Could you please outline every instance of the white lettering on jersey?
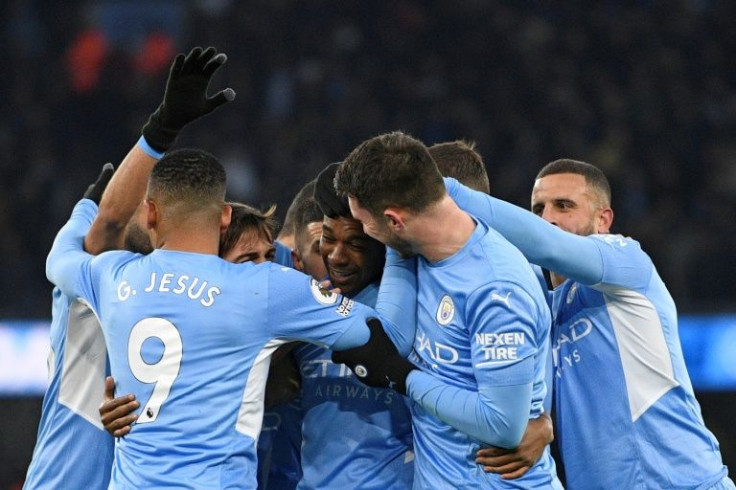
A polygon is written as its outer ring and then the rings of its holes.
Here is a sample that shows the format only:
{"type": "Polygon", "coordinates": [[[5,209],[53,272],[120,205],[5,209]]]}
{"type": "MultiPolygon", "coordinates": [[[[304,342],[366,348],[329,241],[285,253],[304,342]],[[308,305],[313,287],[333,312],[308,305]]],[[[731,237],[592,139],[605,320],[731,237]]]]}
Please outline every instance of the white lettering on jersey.
{"type": "Polygon", "coordinates": [[[418,332],[416,339],[416,348],[418,353],[426,351],[430,358],[439,363],[446,364],[455,364],[459,358],[458,352],[452,347],[432,340],[422,332],[418,332]]]}
{"type": "MultiPolygon", "coordinates": [[[[167,293],[181,295],[186,292],[186,296],[192,300],[198,300],[202,306],[208,307],[214,304],[215,297],[221,293],[221,289],[217,286],[213,286],[207,287],[209,283],[196,277],[192,278],[186,274],[178,275],[171,273],[164,273],[159,278],[157,272],[151,273],[150,282],[143,292],[148,293],[167,293]]],[[[137,295],[137,291],[131,287],[127,281],[123,280],[117,287],[117,296],[120,301],[125,301],[131,296],[137,295]]]]}

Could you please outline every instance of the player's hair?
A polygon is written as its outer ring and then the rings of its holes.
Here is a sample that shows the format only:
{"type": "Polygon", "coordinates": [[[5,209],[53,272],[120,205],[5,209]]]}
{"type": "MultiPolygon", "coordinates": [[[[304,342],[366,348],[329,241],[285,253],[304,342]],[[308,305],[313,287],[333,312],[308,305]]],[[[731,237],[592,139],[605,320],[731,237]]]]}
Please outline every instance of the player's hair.
{"type": "MultiPolygon", "coordinates": [[[[323,218],[323,213],[312,193],[301,200],[295,211],[294,225],[295,247],[302,241],[307,230],[307,224],[314,222],[322,222],[323,218]]],[[[315,181],[311,181],[307,184],[314,193],[315,181]]]]}
{"type": "Polygon", "coordinates": [[[584,177],[587,185],[597,194],[599,201],[599,205],[606,207],[611,207],[611,191],[609,182],[605,175],[600,169],[593,165],[585,162],[569,159],[558,159],[547,164],[540,170],[536,177],[537,180],[550,175],[566,173],[578,174],[584,177]]]}
{"type": "Polygon", "coordinates": [[[226,172],[218,160],[211,154],[205,151],[197,149],[180,149],[165,154],[154,167],[149,180],[147,194],[148,198],[158,200],[165,208],[164,213],[175,214],[181,216],[206,211],[219,214],[223,206],[226,187],[226,172]]]}
{"type": "Polygon", "coordinates": [[[314,199],[324,215],[333,219],[340,217],[345,217],[352,218],[347,197],[343,194],[339,194],[335,189],[334,183],[335,175],[341,163],[337,162],[329,165],[321,171],[316,180],[314,192],[314,199]]]}
{"type": "Polygon", "coordinates": [[[261,237],[272,243],[276,221],[273,216],[276,209],[276,205],[271,205],[266,211],[262,211],[254,207],[241,203],[233,202],[228,203],[232,208],[231,220],[229,225],[221,239],[220,246],[220,255],[223,255],[230,251],[239,241],[243,234],[247,232],[254,232],[261,237]]]}
{"type": "Polygon", "coordinates": [[[361,205],[374,215],[379,215],[389,206],[421,211],[440,200],[445,194],[445,186],[438,168],[423,143],[402,132],[397,131],[380,135],[365,141],[351,152],[337,171],[335,179],[335,187],[339,193],[357,198],[361,205]]]}
{"type": "Polygon", "coordinates": [[[314,180],[313,180],[306,183],[297,193],[287,209],[283,224],[279,232],[279,237],[286,237],[294,235],[295,229],[295,222],[297,213],[299,208],[304,201],[308,199],[312,199],[314,188],[314,180]]]}
{"type": "Polygon", "coordinates": [[[490,190],[489,180],[484,163],[480,155],[475,149],[475,143],[462,140],[439,143],[428,148],[429,153],[434,160],[441,174],[446,177],[453,177],[463,184],[471,188],[489,194],[490,190]]]}

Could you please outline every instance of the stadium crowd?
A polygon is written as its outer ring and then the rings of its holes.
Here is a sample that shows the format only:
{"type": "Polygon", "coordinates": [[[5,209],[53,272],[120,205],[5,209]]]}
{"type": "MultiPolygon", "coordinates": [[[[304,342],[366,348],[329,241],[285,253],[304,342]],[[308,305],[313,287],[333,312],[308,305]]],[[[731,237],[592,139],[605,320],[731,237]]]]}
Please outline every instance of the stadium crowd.
{"type": "Polygon", "coordinates": [[[611,179],[617,213],[615,230],[637,238],[652,255],[682,312],[733,311],[736,301],[728,288],[711,288],[710,283],[727,283],[734,268],[735,224],[728,217],[736,201],[736,143],[736,68],[727,61],[736,41],[732,34],[736,8],[732,2],[700,1],[660,2],[597,2],[584,8],[543,2],[301,2],[80,2],[52,3],[16,0],[2,3],[4,88],[0,95],[4,113],[0,117],[0,183],[4,197],[0,212],[0,253],[4,275],[0,313],[5,317],[48,317],[49,307],[44,276],[42,260],[86,178],[104,161],[119,161],[160,91],[171,55],[194,43],[216,45],[232,59],[221,81],[238,90],[238,106],[222,117],[192,129],[179,144],[195,144],[214,151],[228,169],[231,197],[255,204],[277,202],[279,217],[298,188],[327,162],[342,159],[357,142],[385,130],[402,129],[430,144],[462,137],[476,142],[498,196],[526,206],[532,178],[542,163],[568,154],[598,164],[611,179]]]}

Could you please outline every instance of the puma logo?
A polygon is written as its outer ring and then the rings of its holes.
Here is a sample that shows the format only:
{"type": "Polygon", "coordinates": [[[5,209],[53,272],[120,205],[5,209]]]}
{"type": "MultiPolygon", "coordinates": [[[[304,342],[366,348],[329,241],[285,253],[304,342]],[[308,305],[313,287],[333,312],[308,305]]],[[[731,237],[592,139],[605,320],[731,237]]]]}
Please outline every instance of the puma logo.
{"type": "Polygon", "coordinates": [[[496,293],[491,293],[490,298],[493,301],[498,301],[502,302],[506,304],[506,306],[510,308],[510,303],[509,299],[511,292],[510,290],[505,296],[501,296],[500,294],[496,293]]]}

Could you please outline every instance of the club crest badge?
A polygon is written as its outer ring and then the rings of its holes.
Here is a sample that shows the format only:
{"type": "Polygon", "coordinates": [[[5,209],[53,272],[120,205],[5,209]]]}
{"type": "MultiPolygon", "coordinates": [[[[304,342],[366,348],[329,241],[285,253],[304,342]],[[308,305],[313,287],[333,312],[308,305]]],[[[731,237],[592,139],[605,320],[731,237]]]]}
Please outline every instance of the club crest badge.
{"type": "Polygon", "coordinates": [[[311,279],[310,284],[310,289],[313,296],[317,301],[319,303],[325,305],[331,305],[336,303],[338,299],[338,295],[322,287],[316,279],[311,279]]]}
{"type": "Polygon", "coordinates": [[[436,319],[439,324],[444,326],[449,324],[452,320],[454,316],[455,311],[455,307],[453,301],[449,295],[444,295],[441,300],[436,314],[436,319]]]}

